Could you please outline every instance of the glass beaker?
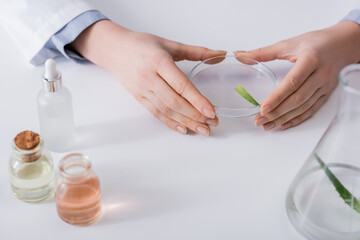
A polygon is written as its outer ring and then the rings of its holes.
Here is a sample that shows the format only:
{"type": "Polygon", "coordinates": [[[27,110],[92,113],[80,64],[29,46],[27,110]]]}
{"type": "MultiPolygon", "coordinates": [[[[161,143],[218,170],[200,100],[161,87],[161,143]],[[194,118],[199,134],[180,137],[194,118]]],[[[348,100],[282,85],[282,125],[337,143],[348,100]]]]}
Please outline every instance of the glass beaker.
{"type": "Polygon", "coordinates": [[[310,239],[338,240],[353,239],[360,239],[360,64],[355,64],[345,67],[340,73],[339,80],[342,93],[337,114],[308,159],[306,161],[291,184],[287,193],[286,206],[288,216],[292,224],[301,234],[310,239]]]}
{"type": "Polygon", "coordinates": [[[88,225],[94,222],[100,214],[102,206],[101,204],[100,183],[98,178],[91,168],[91,163],[88,157],[82,154],[74,153],[66,156],[60,161],[59,168],[60,172],[58,181],[55,192],[55,197],[58,214],[61,219],[70,224],[77,225],[88,225]]]}

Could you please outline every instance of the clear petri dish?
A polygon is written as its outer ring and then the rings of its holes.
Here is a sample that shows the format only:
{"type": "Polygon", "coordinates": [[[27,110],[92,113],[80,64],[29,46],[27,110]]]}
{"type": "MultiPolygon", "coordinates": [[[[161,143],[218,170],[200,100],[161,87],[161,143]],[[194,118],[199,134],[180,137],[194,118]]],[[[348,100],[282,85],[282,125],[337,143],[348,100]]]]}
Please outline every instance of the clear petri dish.
{"type": "Polygon", "coordinates": [[[276,75],[265,65],[255,60],[237,56],[227,55],[210,58],[199,63],[192,69],[188,77],[204,96],[208,98],[210,102],[214,105],[217,117],[239,118],[253,116],[260,112],[260,107],[252,105],[237,92],[235,88],[238,84],[242,85],[259,104],[274,90],[278,83],[276,75]]]}

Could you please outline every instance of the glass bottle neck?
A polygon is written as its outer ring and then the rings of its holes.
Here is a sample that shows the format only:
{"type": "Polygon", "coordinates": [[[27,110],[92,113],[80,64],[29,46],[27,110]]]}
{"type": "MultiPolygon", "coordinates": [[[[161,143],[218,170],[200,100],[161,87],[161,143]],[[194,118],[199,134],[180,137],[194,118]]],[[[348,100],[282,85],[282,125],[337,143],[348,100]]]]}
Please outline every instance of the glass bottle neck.
{"type": "Polygon", "coordinates": [[[90,159],[86,156],[82,154],[76,153],[72,154],[70,154],[66,156],[61,160],[59,165],[60,175],[68,182],[80,182],[88,178],[92,172],[91,169],[91,164],[90,159]]]}
{"type": "Polygon", "coordinates": [[[40,141],[38,145],[33,149],[29,150],[23,150],[17,147],[14,141],[13,144],[13,151],[15,157],[16,155],[16,158],[26,163],[28,163],[33,162],[37,160],[41,157],[44,147],[44,143],[43,139],[40,139],[40,141]]]}
{"type": "Polygon", "coordinates": [[[44,73],[42,74],[43,88],[45,92],[49,92],[52,93],[60,91],[62,87],[62,76],[60,72],[59,71],[57,78],[55,79],[49,80],[46,78],[44,73]]]}

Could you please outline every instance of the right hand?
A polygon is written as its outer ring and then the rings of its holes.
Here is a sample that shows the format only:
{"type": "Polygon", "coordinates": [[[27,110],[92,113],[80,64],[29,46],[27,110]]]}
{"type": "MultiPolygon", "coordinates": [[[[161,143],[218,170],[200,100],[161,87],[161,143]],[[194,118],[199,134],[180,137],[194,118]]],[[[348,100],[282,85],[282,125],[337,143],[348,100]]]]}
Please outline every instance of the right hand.
{"type": "Polygon", "coordinates": [[[335,88],[338,82],[338,75],[341,69],[345,66],[360,61],[360,29],[359,24],[351,21],[343,21],[335,25],[322,30],[306,33],[274,44],[266,47],[247,52],[241,51],[236,52],[236,55],[251,58],[263,62],[281,59],[295,63],[293,67],[277,87],[261,104],[261,113],[255,117],[255,122],[256,126],[262,125],[265,130],[269,130],[279,126],[283,130],[296,126],[312,116],[323,104],[335,88]]]}
{"type": "Polygon", "coordinates": [[[188,128],[204,136],[209,135],[210,126],[216,126],[218,122],[213,105],[201,94],[181,70],[176,66],[175,61],[186,60],[199,61],[212,57],[227,54],[223,51],[214,51],[201,47],[191,46],[168,40],[150,34],[133,32],[107,20],[96,22],[85,30],[70,46],[86,58],[98,65],[107,69],[113,73],[124,87],[157,118],[170,128],[182,134],[186,134],[188,128]]]}

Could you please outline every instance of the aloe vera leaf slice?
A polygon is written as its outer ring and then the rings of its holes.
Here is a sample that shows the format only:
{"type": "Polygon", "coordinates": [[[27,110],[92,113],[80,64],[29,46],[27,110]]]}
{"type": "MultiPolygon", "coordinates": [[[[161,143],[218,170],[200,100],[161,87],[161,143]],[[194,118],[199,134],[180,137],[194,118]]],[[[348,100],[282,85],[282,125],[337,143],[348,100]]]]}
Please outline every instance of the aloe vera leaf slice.
{"type": "Polygon", "coordinates": [[[249,102],[254,105],[257,106],[261,105],[260,104],[243,88],[241,84],[237,84],[239,85],[235,87],[235,90],[244,98],[249,102]]]}
{"type": "Polygon", "coordinates": [[[344,186],[332,172],[327,166],[320,158],[316,153],[315,157],[328,178],[331,182],[340,196],[345,202],[349,207],[360,213],[360,201],[344,186]]]}

